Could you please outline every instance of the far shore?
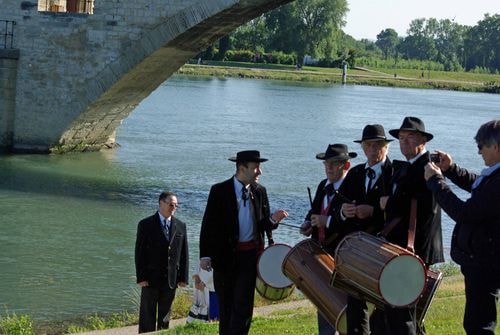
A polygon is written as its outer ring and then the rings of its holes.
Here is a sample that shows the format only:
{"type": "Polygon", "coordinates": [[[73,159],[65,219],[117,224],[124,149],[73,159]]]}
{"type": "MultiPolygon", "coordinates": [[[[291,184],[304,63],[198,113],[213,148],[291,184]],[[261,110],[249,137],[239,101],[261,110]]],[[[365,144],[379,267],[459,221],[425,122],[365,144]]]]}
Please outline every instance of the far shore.
{"type": "MultiPolygon", "coordinates": [[[[441,89],[459,91],[493,93],[500,93],[500,75],[481,75],[465,73],[455,73],[439,71],[423,72],[419,70],[389,69],[384,70],[378,69],[355,68],[348,70],[346,84],[412,88],[429,89],[441,89]]],[[[223,78],[229,77],[242,78],[313,82],[338,84],[342,83],[342,71],[338,69],[313,67],[307,67],[297,70],[293,66],[266,64],[223,62],[206,62],[199,65],[195,64],[186,64],[176,72],[181,75],[208,76],[223,78]]]]}

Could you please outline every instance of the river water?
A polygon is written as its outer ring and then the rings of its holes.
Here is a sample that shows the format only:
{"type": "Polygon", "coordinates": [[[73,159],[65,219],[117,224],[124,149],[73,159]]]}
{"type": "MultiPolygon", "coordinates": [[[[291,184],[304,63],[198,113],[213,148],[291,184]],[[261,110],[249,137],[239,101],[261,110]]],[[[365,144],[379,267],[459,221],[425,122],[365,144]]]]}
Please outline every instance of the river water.
{"type": "MultiPolygon", "coordinates": [[[[53,156],[41,155],[0,156],[0,308],[9,313],[28,314],[37,319],[66,319],[97,312],[114,312],[135,307],[130,296],[135,284],[133,257],[137,221],[155,212],[158,194],[165,189],[177,191],[180,205],[177,216],[188,224],[192,269],[196,266],[199,227],[209,189],[212,184],[229,178],[234,172],[234,164],[226,159],[240,150],[257,149],[270,160],[262,165],[261,183],[267,187],[272,208],[286,208],[290,214],[288,224],[300,225],[308,207],[307,186],[313,189],[324,176],[323,165],[314,155],[325,150],[328,143],[344,142],[361,155],[353,163],[363,163],[361,148],[353,140],[360,139],[362,128],[369,123],[382,123],[386,130],[399,127],[405,115],[421,117],[435,137],[428,145],[428,150],[443,149],[451,153],[457,162],[476,171],[484,167],[472,138],[481,123],[500,117],[500,95],[430,90],[331,85],[251,80],[200,78],[175,76],[164,83],[144,101],[124,122],[117,132],[118,149],[104,152],[53,156]]],[[[283,226],[275,232],[275,241],[293,245],[302,239],[296,229],[283,226]]],[[[452,223],[446,215],[443,222],[444,240],[448,253],[452,223]]],[[[402,159],[396,140],[390,147],[390,158],[402,159]]]]}

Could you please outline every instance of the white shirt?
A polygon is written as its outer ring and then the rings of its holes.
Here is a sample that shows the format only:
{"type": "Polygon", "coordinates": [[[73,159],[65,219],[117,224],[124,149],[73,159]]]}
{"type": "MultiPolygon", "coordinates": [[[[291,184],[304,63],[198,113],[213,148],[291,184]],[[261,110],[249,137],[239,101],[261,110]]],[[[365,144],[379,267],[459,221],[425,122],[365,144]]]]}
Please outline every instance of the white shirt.
{"type": "Polygon", "coordinates": [[[246,185],[248,199],[246,201],[246,205],[242,197],[242,190],[243,184],[234,176],[234,187],[238,209],[239,238],[239,242],[243,242],[250,241],[254,239],[254,225],[251,210],[251,202],[250,185],[246,185]]]}

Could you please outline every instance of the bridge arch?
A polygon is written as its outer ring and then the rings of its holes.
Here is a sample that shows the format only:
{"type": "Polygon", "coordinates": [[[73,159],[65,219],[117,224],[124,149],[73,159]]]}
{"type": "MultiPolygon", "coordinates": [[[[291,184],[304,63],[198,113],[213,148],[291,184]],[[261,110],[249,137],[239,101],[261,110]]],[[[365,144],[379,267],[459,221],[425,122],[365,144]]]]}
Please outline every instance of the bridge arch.
{"type": "Polygon", "coordinates": [[[114,145],[115,130],[136,106],[188,60],[211,44],[251,19],[293,0],[137,0],[133,1],[103,0],[94,2],[93,14],[39,12],[35,3],[31,8],[24,1],[20,9],[18,0],[3,0],[9,4],[7,14],[12,18],[17,18],[14,45],[19,51],[15,92],[15,105],[13,111],[3,110],[0,102],[0,122],[4,114],[11,113],[12,127],[6,131],[10,136],[7,150],[15,152],[55,152],[97,150],[114,145]]]}

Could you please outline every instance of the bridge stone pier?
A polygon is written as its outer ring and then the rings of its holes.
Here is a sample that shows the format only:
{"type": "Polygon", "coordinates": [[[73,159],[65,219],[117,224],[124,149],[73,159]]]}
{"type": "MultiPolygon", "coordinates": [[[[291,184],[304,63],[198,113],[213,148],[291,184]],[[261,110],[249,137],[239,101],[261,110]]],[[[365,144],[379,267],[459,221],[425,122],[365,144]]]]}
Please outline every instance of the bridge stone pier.
{"type": "Polygon", "coordinates": [[[52,4],[53,0],[24,1],[14,0],[0,0],[0,149],[5,152],[40,153],[97,150],[114,145],[114,136],[116,129],[138,104],[193,56],[252,18],[291,1],[285,0],[85,0],[93,6],[84,13],[49,11],[47,3],[51,3],[50,8],[67,8],[63,6],[52,4]],[[2,22],[11,22],[12,34],[2,31],[2,22]],[[9,41],[2,45],[3,38],[9,41]]]}

